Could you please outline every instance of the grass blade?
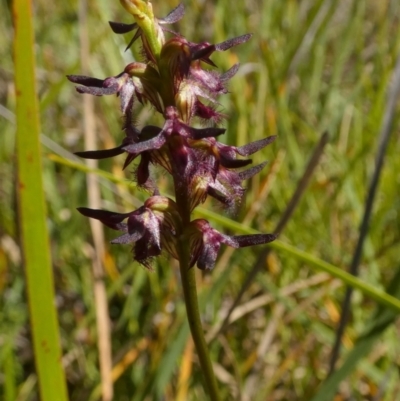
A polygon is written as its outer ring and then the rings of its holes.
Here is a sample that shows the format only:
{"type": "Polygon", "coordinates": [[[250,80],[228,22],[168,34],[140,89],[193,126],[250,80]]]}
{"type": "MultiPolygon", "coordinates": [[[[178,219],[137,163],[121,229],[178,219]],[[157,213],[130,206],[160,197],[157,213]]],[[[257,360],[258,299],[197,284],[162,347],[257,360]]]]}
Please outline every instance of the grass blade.
{"type": "Polygon", "coordinates": [[[16,383],[15,360],[13,346],[9,340],[6,340],[5,344],[3,344],[3,363],[4,367],[3,371],[4,375],[4,401],[14,401],[16,398],[17,389],[16,388],[16,383]]]}
{"type": "Polygon", "coordinates": [[[38,103],[35,84],[34,40],[33,35],[32,6],[31,2],[23,0],[15,0],[13,4],[13,12],[15,32],[14,42],[15,86],[17,101],[16,109],[17,125],[17,152],[18,180],[17,187],[19,207],[19,217],[30,313],[30,318],[37,374],[39,379],[40,397],[42,401],[62,401],[67,400],[67,393],[62,363],[56,311],[54,305],[54,299],[53,278],[46,224],[46,214],[43,190],[41,156],[39,139],[40,127],[38,103]]]}
{"type": "MultiPolygon", "coordinates": [[[[380,304],[385,305],[397,311],[400,311],[400,300],[380,290],[373,285],[367,283],[338,267],[282,241],[276,240],[267,246],[277,251],[282,252],[290,255],[296,259],[305,263],[316,270],[325,272],[342,281],[347,285],[359,290],[380,304]]],[[[260,232],[239,222],[233,220],[203,207],[198,207],[195,212],[198,217],[207,218],[212,222],[220,224],[224,228],[229,229],[238,234],[259,234],[260,232]]],[[[84,171],[90,171],[103,177],[110,179],[106,172],[96,169],[90,169],[77,163],[52,155],[51,159],[58,163],[66,165],[84,171]]],[[[113,177],[111,181],[125,185],[131,185],[130,183],[117,177],[113,177]]]]}
{"type": "MultiPolygon", "coordinates": [[[[379,304],[374,314],[363,335],[360,336],[354,347],[348,355],[343,365],[324,382],[317,394],[313,397],[311,401],[319,401],[332,400],[337,389],[341,381],[348,377],[355,368],[360,360],[368,355],[374,344],[381,336],[388,327],[393,323],[399,314],[379,304]]],[[[389,285],[388,293],[397,298],[400,298],[400,266],[389,285]]]]}

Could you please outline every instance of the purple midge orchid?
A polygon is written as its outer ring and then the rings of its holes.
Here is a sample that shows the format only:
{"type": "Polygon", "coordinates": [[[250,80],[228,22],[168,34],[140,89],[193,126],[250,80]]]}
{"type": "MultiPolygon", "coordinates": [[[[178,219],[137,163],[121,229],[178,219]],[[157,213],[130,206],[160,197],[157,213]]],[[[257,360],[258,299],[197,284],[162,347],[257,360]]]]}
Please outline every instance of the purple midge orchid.
{"type": "Polygon", "coordinates": [[[203,270],[213,270],[222,244],[236,248],[270,243],[277,237],[273,234],[241,235],[226,235],[213,228],[206,219],[192,219],[192,211],[210,196],[218,201],[228,210],[235,211],[241,202],[246,189],[241,184],[261,171],[266,162],[250,167],[252,160],[247,158],[274,141],[274,135],[239,147],[224,145],[216,139],[225,133],[225,129],[218,125],[227,117],[219,109],[218,97],[228,93],[227,83],[239,70],[239,64],[235,64],[227,72],[219,73],[210,69],[216,66],[211,57],[214,52],[224,51],[248,41],[252,35],[247,34],[216,44],[191,42],[179,34],[164,27],[183,18],[184,8],[181,4],[163,18],[154,18],[152,3],[148,0],[120,0],[121,4],[135,19],[134,23],[109,22],[114,33],[123,34],[136,31],[127,48],[140,38],[143,50],[143,62],[132,61],[117,75],[103,79],[74,75],[66,76],[69,80],[77,85],[76,89],[78,93],[97,96],[116,95],[120,101],[120,111],[124,120],[122,127],[124,135],[119,145],[111,149],[77,152],[78,156],[88,159],[102,159],[126,154],[123,169],[139,158],[134,174],[137,184],[153,194],[137,209],[127,213],[118,213],[81,207],[77,210],[86,217],[97,219],[110,228],[122,232],[120,236],[111,241],[112,244],[131,245],[134,260],[151,270],[153,260],[164,253],[179,261],[183,293],[190,327],[205,379],[206,387],[212,401],[220,401],[218,388],[204,337],[197,298],[194,265],[203,270]],[[135,124],[134,107],[138,103],[151,105],[164,119],[162,126],[148,125],[140,128],[135,124]],[[175,199],[161,195],[149,168],[153,165],[161,167],[172,177],[175,199]]]}
{"type": "MultiPolygon", "coordinates": [[[[166,17],[158,20],[149,14],[153,27],[142,25],[139,18],[132,24],[109,22],[114,33],[122,34],[137,30],[127,48],[137,39],[142,39],[146,61],[129,63],[120,74],[103,80],[79,75],[69,75],[68,80],[79,85],[75,88],[80,93],[98,96],[117,95],[120,99],[120,108],[125,120],[123,128],[125,136],[118,147],[106,150],[78,152],[79,156],[90,159],[102,159],[126,153],[125,168],[140,155],[140,160],[134,173],[138,185],[158,193],[157,187],[150,175],[150,165],[160,165],[173,176],[176,189],[186,199],[187,209],[191,212],[210,195],[231,210],[236,210],[244,194],[243,181],[258,173],[266,163],[243,170],[241,169],[251,163],[251,159],[240,159],[236,156],[249,156],[272,142],[276,137],[270,137],[239,147],[224,145],[216,140],[226,129],[213,126],[202,128],[193,127],[191,123],[194,117],[216,124],[220,122],[224,116],[216,110],[217,97],[227,93],[227,83],[239,69],[238,63],[222,74],[203,69],[202,62],[215,68],[215,64],[210,57],[216,51],[224,51],[248,41],[252,35],[247,34],[216,44],[191,42],[175,32],[165,29],[164,25],[177,22],[184,14],[184,7],[180,4],[166,17]],[[141,130],[133,124],[133,106],[136,99],[141,103],[148,102],[154,106],[155,110],[163,114],[165,121],[163,127],[145,126],[141,130]],[[165,40],[165,33],[172,33],[172,39],[165,40]],[[156,33],[154,37],[148,37],[150,28],[156,33]]],[[[184,225],[176,219],[165,219],[169,224],[164,224],[165,215],[156,215],[146,206],[128,214],[121,214],[84,208],[77,209],[85,216],[98,219],[112,228],[127,232],[112,243],[133,243],[134,259],[149,268],[149,261],[160,254],[164,248],[173,257],[177,257],[176,245],[172,245],[180,235],[185,235],[184,225]],[[121,222],[124,218],[128,219],[127,224],[121,222]]],[[[261,236],[246,236],[246,241],[225,236],[212,229],[206,220],[196,220],[190,224],[203,233],[202,246],[191,250],[191,267],[196,263],[200,269],[212,269],[216,260],[217,251],[222,243],[238,248],[270,242],[276,237],[272,234],[261,236]]],[[[174,202],[175,214],[180,215],[179,207],[174,202]]]]}

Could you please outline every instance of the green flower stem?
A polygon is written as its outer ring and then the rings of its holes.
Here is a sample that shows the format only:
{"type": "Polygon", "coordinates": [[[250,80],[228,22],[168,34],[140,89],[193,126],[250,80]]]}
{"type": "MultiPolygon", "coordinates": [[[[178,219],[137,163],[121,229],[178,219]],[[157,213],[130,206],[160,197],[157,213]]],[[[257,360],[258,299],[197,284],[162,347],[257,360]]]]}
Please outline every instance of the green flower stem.
{"type": "Polygon", "coordinates": [[[193,340],[195,345],[205,382],[206,388],[210,397],[211,401],[219,401],[220,399],[217,382],[214,373],[207,345],[205,339],[200,316],[197,293],[195,273],[195,268],[190,268],[190,247],[186,236],[185,235],[185,230],[189,225],[191,217],[190,205],[186,188],[182,188],[179,178],[179,174],[173,174],[174,180],[176,204],[180,214],[182,222],[181,234],[178,238],[177,248],[179,259],[181,277],[187,316],[193,340]]]}
{"type": "Polygon", "coordinates": [[[188,245],[184,239],[179,240],[179,248],[180,268],[182,284],[188,320],[192,336],[197,352],[208,392],[211,400],[216,401],[220,400],[217,382],[214,373],[203,331],[199,310],[197,294],[195,274],[195,268],[189,268],[189,249],[188,245]]]}

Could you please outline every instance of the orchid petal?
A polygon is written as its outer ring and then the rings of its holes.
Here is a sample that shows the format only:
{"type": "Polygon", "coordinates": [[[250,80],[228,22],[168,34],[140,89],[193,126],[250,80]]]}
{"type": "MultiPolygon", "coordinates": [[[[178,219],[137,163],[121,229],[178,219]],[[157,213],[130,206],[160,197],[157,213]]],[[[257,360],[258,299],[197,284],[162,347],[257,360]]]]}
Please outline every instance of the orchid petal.
{"type": "Polygon", "coordinates": [[[220,247],[220,242],[215,242],[213,243],[204,243],[201,251],[197,261],[197,267],[203,270],[212,270],[215,265],[218,254],[220,247]]]}
{"type": "Polygon", "coordinates": [[[215,45],[214,46],[216,51],[225,51],[229,49],[234,46],[247,42],[252,36],[252,34],[246,34],[225,41],[215,45]]]}
{"type": "Polygon", "coordinates": [[[230,79],[238,72],[240,65],[239,63],[236,63],[227,71],[220,76],[221,81],[226,81],[230,79]]]}
{"type": "Polygon", "coordinates": [[[102,88],[104,80],[86,76],[74,75],[66,75],[67,79],[71,82],[90,87],[97,87],[102,88]]]}
{"type": "Polygon", "coordinates": [[[137,23],[128,24],[116,22],[109,21],[109,24],[113,32],[117,34],[124,34],[130,32],[135,29],[137,28],[137,23]]]}
{"type": "Polygon", "coordinates": [[[127,51],[137,39],[141,36],[141,32],[142,32],[140,28],[136,31],[136,33],[135,34],[130,41],[125,49],[125,51],[127,51]]]}
{"type": "Polygon", "coordinates": [[[221,156],[220,161],[222,166],[226,168],[231,168],[231,169],[235,168],[239,168],[244,167],[252,163],[252,160],[250,159],[232,159],[224,157],[221,153],[220,158],[221,156]]]}
{"type": "Polygon", "coordinates": [[[119,89],[119,84],[115,82],[115,85],[105,88],[91,87],[81,86],[77,86],[76,88],[77,92],[83,94],[83,93],[90,94],[95,96],[99,96],[115,94],[118,93],[119,89]]]}
{"type": "Polygon", "coordinates": [[[115,148],[105,150],[87,151],[75,152],[75,155],[85,159],[94,159],[96,160],[103,159],[116,156],[121,154],[125,152],[124,151],[121,147],[125,145],[121,145],[115,148]]]}
{"type": "Polygon", "coordinates": [[[143,233],[136,232],[136,233],[131,234],[127,233],[122,235],[122,236],[116,238],[111,241],[111,244],[127,244],[132,243],[137,241],[142,237],[143,233]]]}
{"type": "Polygon", "coordinates": [[[269,162],[266,162],[262,163],[249,169],[238,173],[238,175],[241,181],[246,180],[252,177],[256,174],[260,172],[268,163],[269,162]]]}
{"type": "Polygon", "coordinates": [[[240,147],[237,147],[236,150],[237,153],[242,156],[248,156],[260,150],[273,142],[276,138],[276,136],[269,136],[269,137],[256,141],[240,147]]]}
{"type": "Polygon", "coordinates": [[[159,149],[165,144],[166,140],[166,138],[160,132],[160,134],[153,138],[149,140],[125,146],[122,148],[127,152],[133,154],[139,154],[145,151],[156,150],[154,149],[159,149]]]}
{"type": "Polygon", "coordinates": [[[185,8],[183,4],[181,3],[176,7],[165,17],[158,20],[159,24],[172,24],[177,22],[184,16],[185,8]]]}
{"type": "Polygon", "coordinates": [[[211,137],[215,137],[221,135],[225,133],[226,129],[222,128],[203,128],[201,129],[188,127],[188,130],[190,134],[190,138],[193,139],[202,139],[211,137]]]}
{"type": "Polygon", "coordinates": [[[104,224],[109,227],[117,230],[121,230],[122,226],[120,224],[125,218],[129,217],[131,213],[119,214],[121,213],[112,212],[104,210],[97,209],[93,209],[82,207],[76,208],[82,215],[99,220],[104,224]]]}

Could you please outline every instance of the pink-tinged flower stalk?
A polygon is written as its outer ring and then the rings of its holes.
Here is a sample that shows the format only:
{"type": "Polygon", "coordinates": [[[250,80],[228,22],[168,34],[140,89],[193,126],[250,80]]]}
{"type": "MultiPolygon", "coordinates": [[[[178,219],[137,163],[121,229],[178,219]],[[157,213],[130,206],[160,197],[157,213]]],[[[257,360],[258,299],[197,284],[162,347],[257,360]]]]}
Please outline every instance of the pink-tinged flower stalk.
{"type": "Polygon", "coordinates": [[[211,58],[214,52],[228,51],[231,47],[243,44],[251,38],[250,33],[216,44],[192,42],[165,27],[183,18],[184,8],[180,5],[164,18],[154,18],[151,2],[143,0],[121,0],[122,5],[136,20],[130,24],[110,22],[111,29],[118,35],[136,31],[127,48],[136,40],[140,39],[143,49],[144,61],[130,63],[117,75],[103,79],[69,74],[68,79],[77,85],[76,89],[79,93],[97,96],[114,95],[120,98],[120,111],[124,119],[122,129],[125,135],[118,146],[112,149],[78,152],[79,156],[89,159],[101,159],[126,154],[124,168],[138,158],[135,177],[138,184],[154,193],[138,210],[122,214],[101,210],[77,209],[85,216],[99,220],[108,227],[123,233],[111,243],[132,246],[133,259],[150,269],[152,260],[165,252],[179,261],[187,311],[193,335],[211,398],[218,400],[218,391],[202,333],[197,304],[193,266],[212,271],[222,244],[237,248],[269,243],[277,237],[273,234],[230,236],[218,232],[204,219],[192,220],[191,215],[194,209],[210,195],[228,209],[236,210],[242,199],[245,190],[242,183],[262,170],[266,163],[251,167],[252,160],[247,157],[269,145],[276,137],[268,137],[240,147],[226,145],[215,139],[225,133],[225,129],[218,126],[226,116],[219,111],[218,97],[228,93],[227,84],[240,68],[238,64],[233,65],[227,72],[219,73],[209,68],[216,67],[211,58]],[[134,123],[133,107],[136,102],[142,104],[148,103],[165,118],[161,127],[151,125],[140,128],[134,123]],[[172,177],[175,191],[175,200],[160,195],[155,181],[150,176],[150,165],[160,166],[172,177]]]}

